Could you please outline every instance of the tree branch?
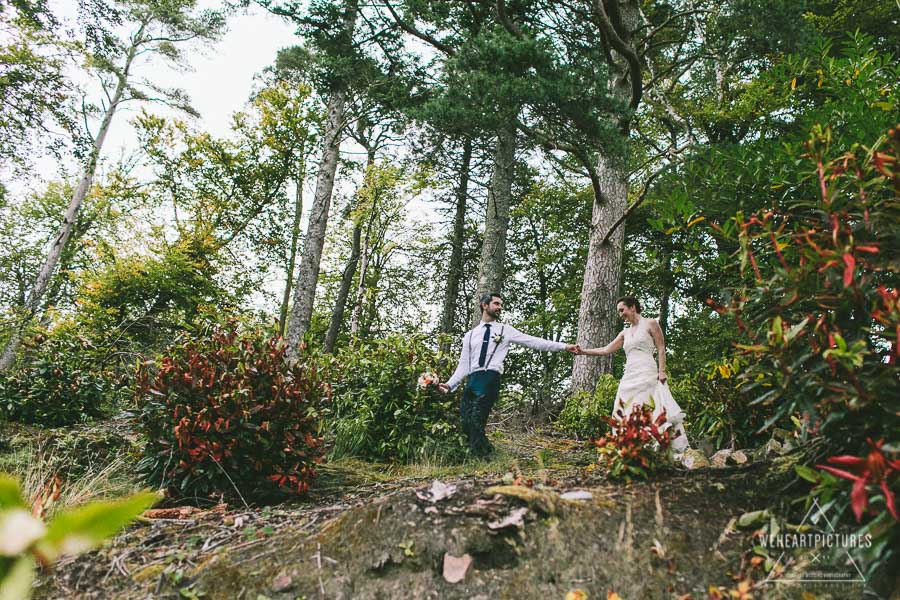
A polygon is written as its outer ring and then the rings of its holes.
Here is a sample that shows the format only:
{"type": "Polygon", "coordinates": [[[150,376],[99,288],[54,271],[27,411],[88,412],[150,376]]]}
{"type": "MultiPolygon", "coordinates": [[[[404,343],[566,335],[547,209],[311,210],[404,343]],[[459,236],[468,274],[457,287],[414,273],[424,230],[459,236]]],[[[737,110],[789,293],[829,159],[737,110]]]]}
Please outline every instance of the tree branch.
{"type": "MultiPolygon", "coordinates": [[[[641,67],[640,60],[634,48],[627,44],[618,33],[604,5],[604,0],[594,0],[595,13],[599,18],[598,23],[604,36],[610,44],[625,60],[627,64],[631,86],[631,99],[629,104],[632,109],[636,109],[640,102],[642,94],[641,67]]],[[[617,0],[613,0],[610,4],[615,7],[615,15],[619,17],[618,13],[617,0]]]]}
{"type": "Polygon", "coordinates": [[[448,56],[454,56],[456,52],[453,48],[430,35],[420,31],[413,26],[402,19],[397,13],[389,1],[384,3],[397,25],[404,31],[428,43],[448,56]]]}

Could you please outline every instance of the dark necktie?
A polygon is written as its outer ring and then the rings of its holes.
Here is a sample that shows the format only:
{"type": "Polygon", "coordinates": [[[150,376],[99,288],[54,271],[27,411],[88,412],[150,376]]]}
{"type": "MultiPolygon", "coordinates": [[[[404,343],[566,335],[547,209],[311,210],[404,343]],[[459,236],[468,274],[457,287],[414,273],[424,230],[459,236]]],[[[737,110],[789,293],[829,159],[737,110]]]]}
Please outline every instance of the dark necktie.
{"type": "Polygon", "coordinates": [[[478,366],[484,368],[490,339],[490,324],[485,324],[485,329],[482,346],[480,352],[478,366]]]}

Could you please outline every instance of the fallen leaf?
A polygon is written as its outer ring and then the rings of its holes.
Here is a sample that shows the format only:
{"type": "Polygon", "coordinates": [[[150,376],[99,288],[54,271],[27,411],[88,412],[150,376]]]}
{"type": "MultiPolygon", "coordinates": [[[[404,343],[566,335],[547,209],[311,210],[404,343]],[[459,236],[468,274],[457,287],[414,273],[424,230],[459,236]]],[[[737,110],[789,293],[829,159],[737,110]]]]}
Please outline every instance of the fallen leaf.
{"type": "Polygon", "coordinates": [[[293,587],[293,579],[288,575],[284,574],[277,577],[273,580],[272,587],[273,591],[278,592],[282,592],[287,590],[293,587]]]}
{"type": "Polygon", "coordinates": [[[584,591],[580,589],[576,589],[568,592],[565,597],[565,600],[587,600],[588,596],[584,591]]]}
{"type": "Polygon", "coordinates": [[[453,484],[445,484],[438,480],[434,480],[430,488],[416,492],[417,497],[423,501],[435,503],[451,496],[457,491],[457,486],[453,484]]]}
{"type": "Polygon", "coordinates": [[[462,581],[465,577],[468,570],[472,562],[472,557],[468,554],[464,554],[460,557],[455,557],[448,553],[444,555],[443,572],[443,576],[446,581],[450,583],[456,583],[462,581]]]}
{"type": "Polygon", "coordinates": [[[514,510],[507,516],[503,519],[499,521],[495,521],[488,524],[488,528],[492,530],[497,530],[512,527],[522,527],[524,524],[524,517],[529,510],[523,506],[514,510]]]}
{"type": "Polygon", "coordinates": [[[616,592],[610,591],[607,596],[607,600],[621,600],[621,598],[616,592]]]}

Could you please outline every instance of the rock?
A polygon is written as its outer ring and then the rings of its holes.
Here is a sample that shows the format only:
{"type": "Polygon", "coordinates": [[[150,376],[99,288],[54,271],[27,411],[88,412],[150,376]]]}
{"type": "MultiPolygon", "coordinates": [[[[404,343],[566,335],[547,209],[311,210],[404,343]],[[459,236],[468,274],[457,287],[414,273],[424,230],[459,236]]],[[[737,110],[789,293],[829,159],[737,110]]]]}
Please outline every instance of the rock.
{"type": "Polygon", "coordinates": [[[734,463],[738,465],[742,465],[747,463],[749,459],[746,453],[742,450],[737,450],[732,452],[729,458],[734,463]]]}
{"type": "Polygon", "coordinates": [[[710,467],[710,462],[704,454],[698,450],[694,449],[689,449],[682,455],[682,465],[688,469],[692,470],[697,469],[710,467]]]}
{"type": "Polygon", "coordinates": [[[706,456],[712,455],[714,451],[714,446],[711,438],[701,438],[696,444],[699,450],[706,456]]]}
{"type": "Polygon", "coordinates": [[[444,554],[443,571],[443,577],[449,583],[456,583],[462,581],[465,577],[468,570],[472,562],[472,557],[468,554],[464,554],[460,557],[453,556],[448,553],[444,554]]]}
{"type": "Polygon", "coordinates": [[[726,466],[729,457],[731,456],[732,452],[730,449],[722,449],[717,452],[710,457],[710,462],[712,466],[718,468],[722,468],[726,466]]]}
{"type": "Polygon", "coordinates": [[[566,492],[560,495],[561,499],[573,501],[585,501],[593,499],[593,495],[591,492],[580,490],[576,490],[572,491],[566,492]]]}

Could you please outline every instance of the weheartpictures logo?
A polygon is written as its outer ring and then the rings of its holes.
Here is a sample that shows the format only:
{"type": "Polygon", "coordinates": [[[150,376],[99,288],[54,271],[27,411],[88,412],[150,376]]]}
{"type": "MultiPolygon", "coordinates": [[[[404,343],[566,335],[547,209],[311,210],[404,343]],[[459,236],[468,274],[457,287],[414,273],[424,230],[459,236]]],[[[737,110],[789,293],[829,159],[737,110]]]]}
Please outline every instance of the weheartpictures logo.
{"type": "Polygon", "coordinates": [[[766,582],[785,584],[820,584],[864,586],[866,581],[859,563],[852,555],[857,551],[864,551],[873,545],[872,535],[840,532],[836,530],[832,521],[815,499],[800,524],[791,531],[774,531],[763,537],[759,543],[771,556],[779,553],[766,582]]]}

